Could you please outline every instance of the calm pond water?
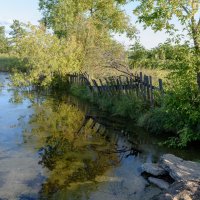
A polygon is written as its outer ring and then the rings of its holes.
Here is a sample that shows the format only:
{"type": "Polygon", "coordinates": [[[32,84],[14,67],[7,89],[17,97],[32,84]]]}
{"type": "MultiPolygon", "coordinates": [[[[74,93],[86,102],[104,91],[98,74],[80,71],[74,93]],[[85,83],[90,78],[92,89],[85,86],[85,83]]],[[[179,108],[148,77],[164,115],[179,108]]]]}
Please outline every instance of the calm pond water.
{"type": "Polygon", "coordinates": [[[155,144],[158,140],[142,130],[134,126],[131,122],[108,116],[94,107],[80,101],[70,96],[54,96],[38,94],[34,92],[30,92],[22,95],[16,90],[8,85],[9,81],[9,75],[5,73],[0,73],[0,200],[35,200],[39,199],[58,200],[103,200],[126,200],[130,199],[137,200],[147,200],[161,191],[154,186],[149,184],[141,175],[141,167],[142,163],[147,162],[156,161],[161,154],[166,153],[173,153],[186,159],[195,160],[200,160],[199,152],[192,149],[183,151],[177,151],[161,147],[155,144]]]}

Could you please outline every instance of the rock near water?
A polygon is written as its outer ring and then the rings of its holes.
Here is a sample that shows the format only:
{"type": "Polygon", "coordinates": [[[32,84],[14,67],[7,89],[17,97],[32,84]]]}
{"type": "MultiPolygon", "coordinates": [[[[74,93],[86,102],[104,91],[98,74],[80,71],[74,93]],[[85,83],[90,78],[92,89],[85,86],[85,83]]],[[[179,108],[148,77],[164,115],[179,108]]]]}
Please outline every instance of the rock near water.
{"type": "Polygon", "coordinates": [[[168,190],[164,191],[163,193],[158,196],[153,198],[153,200],[200,200],[200,183],[195,181],[186,181],[188,182],[181,181],[177,181],[170,186],[168,190]]]}
{"type": "Polygon", "coordinates": [[[157,165],[159,164],[151,163],[144,163],[141,168],[142,168],[142,171],[145,172],[146,172],[155,176],[157,176],[165,174],[167,172],[162,168],[157,165]]]}
{"type": "Polygon", "coordinates": [[[165,174],[169,174],[175,181],[174,183],[170,185],[166,182],[164,180],[153,177],[149,177],[148,180],[152,183],[158,186],[159,188],[164,189],[162,193],[160,195],[156,196],[153,197],[152,200],[200,200],[200,163],[196,162],[188,161],[182,159],[171,154],[164,154],[160,159],[158,164],[147,163],[143,164],[142,169],[153,176],[158,176],[165,174]]]}
{"type": "Polygon", "coordinates": [[[164,154],[160,159],[160,163],[159,161],[160,166],[166,170],[175,181],[168,189],[164,191],[158,196],[153,199],[158,200],[200,200],[200,163],[189,161],[184,160],[171,154],[164,154]]]}
{"type": "Polygon", "coordinates": [[[164,180],[152,177],[150,177],[148,178],[149,182],[150,182],[158,186],[159,188],[164,189],[168,189],[169,187],[169,183],[168,183],[165,181],[164,180]]]}
{"type": "Polygon", "coordinates": [[[161,167],[167,171],[174,180],[179,181],[186,181],[190,180],[191,181],[195,181],[200,182],[200,163],[190,161],[186,161],[182,159],[171,154],[165,154],[160,158],[160,162],[159,163],[161,167]]]}

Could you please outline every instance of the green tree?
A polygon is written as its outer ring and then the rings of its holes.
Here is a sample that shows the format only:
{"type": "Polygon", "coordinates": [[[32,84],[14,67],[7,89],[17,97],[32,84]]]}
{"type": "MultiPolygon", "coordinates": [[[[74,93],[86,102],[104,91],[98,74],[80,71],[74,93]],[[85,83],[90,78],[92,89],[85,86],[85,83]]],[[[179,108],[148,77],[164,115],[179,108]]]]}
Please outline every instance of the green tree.
{"type": "Polygon", "coordinates": [[[6,39],[5,31],[5,27],[4,26],[0,26],[0,53],[8,53],[9,49],[9,43],[7,37],[6,39]]]}
{"type": "Polygon", "coordinates": [[[129,58],[130,62],[129,63],[131,68],[138,68],[147,67],[145,63],[146,60],[148,55],[147,55],[148,53],[147,48],[146,50],[144,46],[142,46],[138,41],[133,45],[132,46],[129,53],[129,58]]]}
{"type": "Polygon", "coordinates": [[[106,71],[105,67],[111,67],[122,64],[120,62],[124,62],[126,57],[124,48],[112,39],[111,33],[115,32],[120,33],[127,33],[128,37],[132,37],[136,34],[136,29],[131,25],[127,16],[122,10],[120,6],[124,5],[127,2],[124,0],[91,0],[87,1],[75,0],[60,0],[56,1],[48,0],[40,0],[40,9],[43,13],[43,17],[42,22],[49,28],[53,29],[55,34],[60,38],[70,39],[72,36],[77,38],[78,43],[83,47],[83,56],[82,63],[83,69],[95,76],[94,72],[106,71]]]}
{"type": "MultiPolygon", "coordinates": [[[[138,17],[138,21],[144,23],[146,28],[148,26],[157,31],[164,29],[170,33],[176,33],[176,26],[171,19],[176,18],[187,32],[190,39],[189,43],[193,42],[193,46],[189,47],[187,41],[184,45],[180,45],[180,38],[173,34],[173,38],[178,44],[173,47],[171,52],[172,58],[172,62],[167,64],[171,71],[169,77],[170,83],[166,88],[167,93],[164,99],[163,106],[161,112],[164,112],[168,116],[165,120],[165,126],[166,130],[175,130],[176,134],[174,138],[169,142],[174,145],[186,146],[190,142],[197,140],[200,141],[199,118],[200,114],[199,110],[200,106],[200,96],[199,92],[200,88],[200,18],[199,14],[200,10],[200,0],[179,0],[175,1],[167,0],[151,0],[147,1],[139,0],[132,0],[137,2],[137,6],[134,10],[134,12],[138,17]]],[[[167,58],[169,54],[166,51],[167,58]]]]}
{"type": "Polygon", "coordinates": [[[167,0],[153,0],[149,1],[137,0],[132,0],[138,2],[139,2],[139,4],[134,11],[135,14],[139,16],[139,20],[140,22],[144,22],[146,26],[150,26],[156,31],[164,29],[171,30],[169,29],[174,29],[176,28],[174,24],[173,23],[172,18],[175,16],[188,32],[191,37],[193,40],[196,51],[199,52],[200,48],[200,40],[199,36],[200,32],[200,21],[199,17],[200,7],[200,1],[198,0],[179,0],[175,1],[167,0]]]}
{"type": "Polygon", "coordinates": [[[12,29],[9,34],[13,39],[20,38],[22,38],[25,33],[26,33],[26,29],[25,27],[26,25],[18,20],[13,20],[13,24],[9,27],[12,29]]]}
{"type": "Polygon", "coordinates": [[[107,27],[106,28],[109,30],[116,32],[124,32],[130,29],[128,18],[125,14],[119,7],[127,2],[124,0],[90,0],[86,1],[76,0],[40,0],[39,5],[43,15],[43,19],[42,20],[48,28],[52,28],[59,37],[64,36],[69,36],[74,30],[78,28],[76,23],[83,19],[93,21],[94,25],[99,29],[107,27]]]}
{"type": "MultiPolygon", "coordinates": [[[[149,1],[137,0],[132,0],[138,3],[138,6],[134,9],[134,13],[139,17],[139,22],[144,22],[146,26],[150,26],[153,30],[158,31],[163,29],[170,30],[176,30],[176,26],[173,23],[173,17],[176,17],[180,23],[184,28],[184,30],[187,30],[189,36],[193,42],[195,50],[195,56],[199,58],[200,52],[200,18],[199,14],[200,10],[200,0],[179,0],[175,1],[167,0],[153,0],[149,1]]],[[[193,68],[197,74],[200,80],[200,62],[198,58],[195,65],[194,63],[193,68]]],[[[200,83],[198,83],[198,84],[200,88],[200,83]]]]}
{"type": "Polygon", "coordinates": [[[111,32],[126,32],[131,35],[135,33],[135,29],[131,26],[130,26],[128,18],[120,8],[120,5],[124,5],[125,1],[110,1],[106,0],[98,1],[62,0],[56,1],[44,0],[40,0],[40,8],[43,14],[43,18],[40,23],[46,25],[34,28],[27,27],[17,21],[14,21],[11,34],[13,35],[15,45],[15,51],[19,58],[23,61],[22,64],[23,73],[16,75],[15,79],[17,83],[21,83],[38,84],[43,76],[43,85],[49,86],[54,79],[58,77],[63,78],[68,73],[74,71],[86,71],[94,76],[104,68],[116,65],[116,63],[124,61],[126,57],[124,47],[112,39],[111,32]],[[46,28],[53,29],[54,33],[49,34],[46,28]],[[23,79],[24,76],[25,80],[18,82],[17,80],[23,79]],[[26,30],[27,34],[24,34],[24,30],[26,30]]]}
{"type": "Polygon", "coordinates": [[[77,43],[76,38],[72,38],[68,41],[64,40],[59,40],[56,35],[54,35],[45,31],[44,27],[38,26],[28,25],[26,35],[22,36],[23,37],[15,39],[15,44],[13,50],[15,55],[20,62],[18,68],[18,72],[14,74],[13,79],[14,83],[18,86],[39,85],[48,87],[52,82],[56,75],[60,78],[64,77],[67,73],[79,71],[81,67],[81,63],[82,49],[77,43]]]}

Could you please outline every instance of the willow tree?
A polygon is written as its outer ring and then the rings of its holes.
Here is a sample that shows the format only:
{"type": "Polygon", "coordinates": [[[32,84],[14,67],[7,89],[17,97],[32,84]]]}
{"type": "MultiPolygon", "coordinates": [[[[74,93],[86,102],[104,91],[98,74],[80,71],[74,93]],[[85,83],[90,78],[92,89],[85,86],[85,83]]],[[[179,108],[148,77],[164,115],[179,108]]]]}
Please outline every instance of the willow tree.
{"type": "Polygon", "coordinates": [[[52,83],[60,86],[64,79],[67,73],[85,71],[95,76],[97,73],[102,71],[101,66],[106,67],[113,66],[113,61],[118,60],[121,62],[125,60],[126,56],[124,48],[112,39],[112,33],[126,33],[130,36],[134,35],[135,31],[134,27],[131,26],[128,18],[121,8],[127,1],[102,0],[100,1],[95,0],[91,1],[73,0],[39,0],[39,6],[42,13],[43,13],[43,17],[39,26],[25,25],[15,20],[11,27],[12,29],[11,34],[14,48],[14,52],[21,61],[20,73],[16,73],[13,80],[18,85],[28,85],[33,84],[48,87],[52,85],[52,83]],[[22,32],[26,29],[25,34],[22,32]]]}
{"type": "Polygon", "coordinates": [[[59,83],[61,87],[62,79],[67,75],[65,74],[72,72],[76,72],[80,69],[81,65],[80,61],[82,54],[82,48],[78,44],[76,38],[72,38],[67,41],[62,39],[58,39],[58,37],[52,33],[46,32],[44,26],[35,26],[30,24],[25,26],[27,32],[19,37],[13,38],[14,43],[13,50],[13,55],[18,59],[17,68],[17,72],[12,76],[13,82],[16,86],[24,86],[37,85],[45,87],[48,87],[59,83]]]}
{"type": "Polygon", "coordinates": [[[123,32],[129,29],[128,23],[128,19],[124,12],[121,10],[120,6],[125,4],[127,0],[90,0],[86,1],[76,0],[40,0],[39,5],[43,15],[43,19],[42,20],[47,27],[52,29],[60,36],[65,36],[69,35],[71,31],[80,27],[76,27],[76,26],[82,18],[89,20],[93,19],[93,22],[99,30],[103,27],[105,27],[109,30],[116,32],[123,32]]]}
{"type": "Polygon", "coordinates": [[[95,67],[106,66],[110,66],[112,62],[110,61],[116,58],[119,58],[119,60],[123,60],[125,56],[121,59],[121,55],[123,55],[124,51],[123,47],[116,43],[112,38],[111,33],[127,33],[128,36],[132,37],[135,33],[135,28],[130,24],[129,19],[126,14],[122,11],[121,6],[126,4],[126,0],[90,0],[86,1],[78,0],[40,0],[39,3],[40,9],[43,15],[43,19],[41,20],[46,26],[48,28],[52,29],[56,35],[60,38],[64,38],[69,39],[72,37],[76,37],[78,43],[82,46],[83,50],[82,65],[85,70],[89,71],[101,71],[99,70],[94,70],[95,67]]]}
{"type": "MultiPolygon", "coordinates": [[[[165,29],[168,30],[176,30],[176,24],[172,23],[174,22],[173,18],[177,18],[180,23],[187,32],[190,38],[193,42],[194,47],[196,56],[199,57],[200,53],[200,14],[199,16],[200,10],[200,0],[151,0],[147,1],[139,0],[132,0],[138,3],[138,6],[134,9],[134,13],[139,17],[139,22],[143,22],[146,26],[150,26],[153,30],[158,31],[165,29]]],[[[199,80],[200,78],[200,66],[199,59],[194,67],[195,72],[198,74],[199,80]]],[[[199,88],[200,87],[200,83],[198,79],[199,88]]]]}

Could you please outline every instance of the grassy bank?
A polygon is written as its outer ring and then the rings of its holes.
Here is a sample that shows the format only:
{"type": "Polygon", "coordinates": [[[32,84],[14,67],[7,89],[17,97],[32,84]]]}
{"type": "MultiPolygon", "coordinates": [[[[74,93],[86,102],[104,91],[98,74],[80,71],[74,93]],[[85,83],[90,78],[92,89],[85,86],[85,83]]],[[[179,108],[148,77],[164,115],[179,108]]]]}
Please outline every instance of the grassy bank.
{"type": "Polygon", "coordinates": [[[9,72],[11,71],[13,67],[15,62],[16,62],[16,59],[13,57],[7,54],[0,54],[0,71],[3,72],[9,72]]]}
{"type": "Polygon", "coordinates": [[[72,85],[70,88],[70,92],[71,94],[80,98],[84,100],[86,100],[98,106],[101,110],[106,111],[111,115],[114,116],[119,116],[131,119],[136,122],[138,121],[139,116],[141,116],[145,113],[146,113],[149,108],[149,106],[142,100],[138,98],[135,94],[123,95],[116,95],[112,96],[104,95],[93,94],[84,86],[81,87],[76,85],[72,85]]]}
{"type": "MultiPolygon", "coordinates": [[[[92,94],[86,87],[83,86],[81,87],[73,84],[70,88],[70,93],[75,96],[88,101],[98,106],[102,110],[107,111],[110,115],[115,116],[119,116],[131,119],[135,124],[146,129],[149,132],[153,134],[157,134],[165,136],[165,138],[167,134],[168,138],[165,143],[165,144],[172,147],[177,147],[182,148],[192,144],[200,141],[200,132],[199,119],[198,121],[199,112],[196,108],[196,104],[192,107],[190,103],[190,110],[192,114],[188,113],[186,109],[181,107],[178,111],[174,109],[170,102],[175,99],[179,98],[179,94],[174,93],[166,94],[164,99],[158,100],[157,104],[158,106],[152,109],[146,102],[139,98],[135,94],[123,95],[112,95],[114,96],[92,94]]],[[[181,102],[182,100],[178,101],[181,102]]]]}

